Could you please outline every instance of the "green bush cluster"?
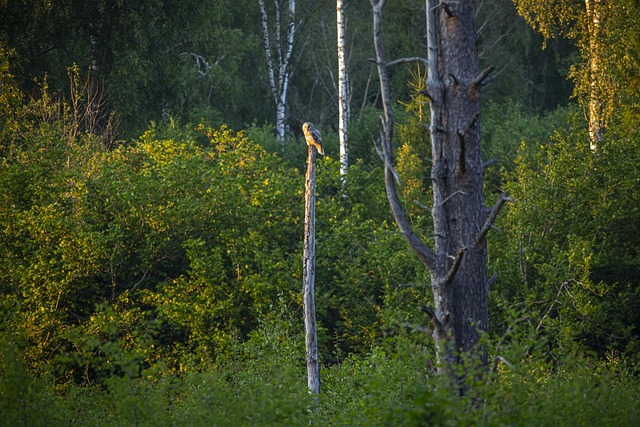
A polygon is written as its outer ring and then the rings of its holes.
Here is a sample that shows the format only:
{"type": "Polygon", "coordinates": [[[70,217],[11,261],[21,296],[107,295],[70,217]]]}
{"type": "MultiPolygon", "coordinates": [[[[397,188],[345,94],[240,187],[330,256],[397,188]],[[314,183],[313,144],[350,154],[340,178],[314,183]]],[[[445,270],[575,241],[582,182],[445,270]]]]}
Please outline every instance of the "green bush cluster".
{"type": "MultiPolygon", "coordinates": [[[[2,203],[0,210],[2,253],[1,261],[3,333],[22,350],[28,369],[52,375],[59,384],[93,384],[126,371],[132,360],[142,371],[160,364],[175,372],[190,371],[225,356],[233,342],[246,340],[279,303],[301,316],[301,270],[304,166],[287,164],[240,132],[174,123],[152,127],[134,141],[116,144],[83,125],[69,102],[50,93],[45,84],[39,99],[23,106],[31,113],[22,120],[3,151],[0,179],[2,203]]],[[[424,274],[389,221],[379,169],[360,161],[351,166],[349,180],[344,186],[338,175],[339,163],[328,157],[319,161],[317,276],[318,320],[322,330],[321,349],[328,362],[339,360],[341,354],[359,353],[379,342],[384,333],[395,333],[402,328],[385,308],[415,315],[422,292],[401,292],[398,286],[424,274]]],[[[75,93],[70,99],[82,99],[87,93],[75,93]]]]}
{"type": "Polygon", "coordinates": [[[504,230],[492,236],[491,249],[495,268],[502,273],[495,286],[495,299],[514,304],[525,303],[537,330],[544,330],[553,339],[553,350],[565,354],[577,351],[602,357],[623,355],[637,361],[640,324],[638,315],[640,266],[638,256],[640,182],[637,171],[640,138],[636,130],[611,127],[598,151],[590,150],[587,132],[581,127],[575,126],[555,134],[532,156],[526,153],[527,147],[522,146],[513,171],[505,174],[505,186],[516,201],[512,204],[499,225],[504,230]]]}
{"type": "Polygon", "coordinates": [[[471,425],[498,426],[602,425],[633,426],[640,420],[640,388],[633,372],[612,361],[585,363],[583,359],[566,358],[562,367],[553,367],[542,361],[532,342],[517,333],[510,334],[511,344],[501,346],[492,341],[488,342],[497,361],[489,376],[473,383],[473,392],[462,399],[450,392],[451,384],[433,374],[427,364],[430,354],[416,349],[413,342],[401,340],[394,355],[377,346],[366,355],[349,357],[338,364],[321,369],[321,395],[307,393],[305,369],[300,358],[302,335],[291,333],[291,319],[281,312],[257,329],[249,341],[235,344],[233,351],[216,366],[207,366],[198,371],[176,375],[166,373],[160,376],[128,375],[110,377],[101,387],[75,386],[62,395],[54,395],[46,378],[35,378],[26,368],[12,347],[7,347],[0,360],[0,406],[4,413],[0,425],[83,425],[102,426],[127,425],[150,426],[250,426],[254,425],[299,426],[312,424],[323,426],[448,426],[471,425]],[[521,353],[528,346],[528,354],[521,353]]]}

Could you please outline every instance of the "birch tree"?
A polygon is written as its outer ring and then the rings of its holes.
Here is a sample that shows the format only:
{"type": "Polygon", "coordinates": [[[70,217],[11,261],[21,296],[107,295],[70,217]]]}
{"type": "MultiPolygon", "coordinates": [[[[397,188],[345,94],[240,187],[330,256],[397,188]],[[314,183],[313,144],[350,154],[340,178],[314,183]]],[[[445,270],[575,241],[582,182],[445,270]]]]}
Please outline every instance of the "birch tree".
{"type": "Polygon", "coordinates": [[[426,0],[427,55],[428,72],[426,90],[430,112],[429,132],[431,141],[431,178],[433,201],[431,208],[433,243],[428,245],[415,231],[399,198],[397,188],[398,176],[394,168],[394,115],[387,68],[393,64],[406,62],[407,58],[387,62],[382,36],[382,12],[387,0],[370,0],[373,10],[373,33],[383,110],[379,140],[376,148],[384,163],[386,191],[392,214],[403,237],[429,271],[434,300],[433,305],[423,304],[422,309],[431,319],[432,333],[437,349],[437,368],[439,373],[449,375],[456,380],[461,380],[455,369],[460,363],[464,354],[472,354],[482,367],[487,365],[487,354],[479,345],[480,335],[488,329],[488,296],[490,281],[487,277],[487,234],[508,197],[505,193],[499,197],[491,209],[485,207],[482,187],[484,164],[481,157],[480,142],[480,92],[491,70],[478,71],[476,44],[476,1],[442,3],[431,0],[426,0]]]}
{"type": "Polygon", "coordinates": [[[637,74],[637,64],[628,59],[638,56],[638,52],[630,52],[629,48],[637,38],[637,29],[640,24],[640,4],[633,0],[621,0],[614,2],[602,0],[513,0],[519,12],[534,29],[538,30],[547,40],[556,37],[566,37],[574,41],[580,52],[580,61],[572,65],[568,76],[575,82],[574,94],[585,108],[591,142],[591,149],[595,149],[602,138],[605,130],[624,98],[633,90],[629,84],[629,77],[637,74]]]}
{"type": "Polygon", "coordinates": [[[336,8],[337,16],[337,44],[338,66],[338,93],[339,115],[339,127],[338,131],[339,135],[340,153],[340,173],[343,177],[347,175],[348,167],[348,123],[350,112],[350,108],[348,90],[348,80],[347,67],[345,55],[345,44],[346,22],[344,12],[344,0],[337,0],[336,8]]]}
{"type": "Polygon", "coordinates": [[[287,95],[291,71],[291,62],[294,43],[294,37],[296,28],[295,17],[296,5],[295,0],[288,0],[288,7],[286,13],[282,14],[280,0],[273,0],[273,28],[271,28],[269,16],[266,5],[264,0],[258,0],[262,18],[263,40],[270,88],[275,102],[276,112],[276,136],[278,140],[284,141],[285,133],[286,107],[287,95]]]}

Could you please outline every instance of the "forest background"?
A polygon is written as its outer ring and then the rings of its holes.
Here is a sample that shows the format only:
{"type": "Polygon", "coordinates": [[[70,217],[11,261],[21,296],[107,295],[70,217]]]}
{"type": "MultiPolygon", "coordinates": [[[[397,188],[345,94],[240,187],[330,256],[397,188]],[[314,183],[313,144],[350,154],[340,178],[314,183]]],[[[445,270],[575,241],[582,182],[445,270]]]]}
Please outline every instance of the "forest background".
{"type": "MultiPolygon", "coordinates": [[[[613,1],[599,50],[585,43],[584,2],[478,1],[478,49],[481,66],[497,66],[484,92],[481,122],[485,160],[499,159],[485,170],[485,194],[495,196],[508,189],[514,202],[505,207],[489,237],[490,331],[484,339],[491,361],[488,374],[469,385],[473,393],[456,399],[432,370],[434,348],[421,305],[430,299],[429,276],[396,231],[385,195],[382,165],[372,142],[378,133],[379,97],[371,33],[371,8],[368,2],[347,2],[347,50],[350,94],[349,169],[344,184],[339,172],[335,5],[331,2],[298,0],[284,141],[275,137],[276,109],[267,73],[260,8],[257,1],[0,1],[0,407],[2,425],[301,425],[311,422],[329,425],[636,425],[640,419],[638,370],[640,346],[640,70],[639,4],[632,0],[613,1]],[[306,391],[302,315],[302,246],[306,147],[299,127],[309,119],[322,131],[327,155],[318,161],[317,252],[316,291],[322,390],[317,400],[306,391]],[[595,57],[607,72],[597,80],[607,109],[601,141],[592,150],[587,115],[595,57]]],[[[427,242],[430,221],[429,144],[423,98],[418,89],[425,76],[424,66],[409,62],[389,69],[397,111],[397,171],[402,180],[401,195],[415,228],[427,242]]],[[[424,56],[424,2],[393,1],[385,7],[385,44],[390,58],[424,56]]]]}

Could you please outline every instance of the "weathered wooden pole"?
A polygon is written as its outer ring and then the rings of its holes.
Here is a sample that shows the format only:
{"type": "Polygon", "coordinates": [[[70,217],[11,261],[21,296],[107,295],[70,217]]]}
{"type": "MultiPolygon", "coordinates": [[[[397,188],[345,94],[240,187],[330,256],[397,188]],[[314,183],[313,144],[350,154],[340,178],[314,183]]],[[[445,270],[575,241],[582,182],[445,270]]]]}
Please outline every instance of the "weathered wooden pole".
{"type": "Polygon", "coordinates": [[[315,273],[315,212],[316,190],[316,173],[315,168],[316,148],[313,144],[308,146],[308,166],[306,175],[305,196],[305,217],[303,267],[303,296],[307,368],[308,374],[308,388],[311,393],[318,394],[320,390],[317,334],[315,304],[314,297],[315,273]]]}

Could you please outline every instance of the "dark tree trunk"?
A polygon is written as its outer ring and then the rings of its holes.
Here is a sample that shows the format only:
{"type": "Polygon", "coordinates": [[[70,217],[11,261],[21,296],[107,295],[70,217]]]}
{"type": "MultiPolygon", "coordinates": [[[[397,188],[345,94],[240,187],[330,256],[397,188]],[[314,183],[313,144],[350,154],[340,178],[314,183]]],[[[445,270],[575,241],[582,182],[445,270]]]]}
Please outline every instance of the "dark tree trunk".
{"type": "Polygon", "coordinates": [[[434,199],[433,215],[436,246],[437,266],[431,273],[435,302],[435,313],[441,325],[436,322],[436,340],[441,343],[450,339],[452,345],[438,345],[446,362],[440,366],[446,370],[452,362],[457,362],[457,351],[472,351],[478,342],[479,333],[488,329],[488,295],[486,265],[486,239],[476,238],[485,223],[486,217],[482,189],[483,169],[480,148],[480,91],[475,79],[478,74],[475,25],[475,1],[464,1],[448,7],[430,8],[427,13],[432,15],[427,21],[435,23],[427,31],[434,31],[437,56],[428,55],[430,63],[427,89],[432,95],[432,121],[430,130],[432,143],[432,176],[434,199]]]}
{"type": "Polygon", "coordinates": [[[385,165],[385,182],[393,216],[407,242],[429,270],[434,300],[434,308],[424,305],[422,310],[430,316],[438,354],[438,371],[458,380],[462,380],[453,370],[460,365],[462,354],[471,354],[474,361],[486,368],[487,363],[485,350],[479,347],[480,334],[488,329],[488,292],[486,235],[507,197],[502,195],[490,211],[485,208],[482,187],[484,169],[480,146],[480,90],[490,70],[479,72],[477,62],[475,21],[476,5],[475,1],[445,3],[426,0],[428,64],[427,90],[431,115],[430,131],[432,156],[431,176],[433,196],[432,208],[434,248],[427,247],[415,234],[397,195],[393,155],[393,114],[381,34],[381,13],[386,0],[376,3],[371,0],[374,12],[374,41],[385,115],[381,119],[381,142],[378,149],[385,165]]]}

